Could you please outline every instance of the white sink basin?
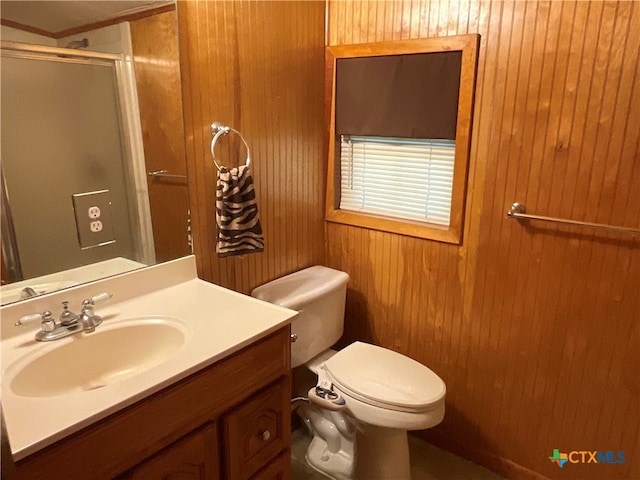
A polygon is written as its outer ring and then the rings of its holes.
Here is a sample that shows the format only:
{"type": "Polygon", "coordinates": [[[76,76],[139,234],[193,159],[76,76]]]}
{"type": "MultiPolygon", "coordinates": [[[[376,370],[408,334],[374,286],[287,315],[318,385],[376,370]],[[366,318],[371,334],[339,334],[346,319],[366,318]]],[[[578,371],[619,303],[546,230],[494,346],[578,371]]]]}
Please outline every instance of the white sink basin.
{"type": "Polygon", "coordinates": [[[92,390],[120,382],[149,370],[165,362],[178,352],[185,344],[189,331],[188,326],[177,318],[161,316],[137,318],[102,323],[94,333],[74,335],[63,340],[54,341],[49,344],[42,344],[42,349],[22,357],[9,366],[5,372],[5,378],[14,394],[26,397],[53,397],[76,392],[92,390]]]}

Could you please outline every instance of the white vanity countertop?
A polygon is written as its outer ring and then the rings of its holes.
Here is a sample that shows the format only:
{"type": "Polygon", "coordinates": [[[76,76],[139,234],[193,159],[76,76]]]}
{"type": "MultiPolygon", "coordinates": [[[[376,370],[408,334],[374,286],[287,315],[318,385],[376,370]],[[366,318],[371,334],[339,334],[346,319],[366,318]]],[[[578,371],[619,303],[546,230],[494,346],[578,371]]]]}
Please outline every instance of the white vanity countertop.
{"type": "MultiPolygon", "coordinates": [[[[2,403],[9,440],[14,459],[18,460],[131,404],[191,374],[224,358],[259,339],[290,323],[297,313],[291,310],[266,303],[196,278],[194,257],[186,258],[44,296],[4,307],[0,310],[2,325],[2,403]],[[114,294],[111,303],[96,306],[95,311],[105,320],[95,331],[126,318],[161,316],[175,317],[186,325],[186,338],[185,346],[163,363],[133,377],[93,390],[85,390],[52,397],[36,397],[18,396],[10,389],[13,373],[12,364],[25,355],[39,355],[69,342],[79,341],[91,334],[79,333],[63,339],[50,342],[36,342],[33,337],[40,326],[36,324],[20,330],[12,324],[22,315],[48,309],[53,311],[56,317],[60,314],[59,302],[68,299],[75,312],[81,298],[90,297],[105,290],[114,294]]],[[[78,362],[91,362],[91,358],[78,358],[78,362]]],[[[74,365],[60,365],[59,369],[74,368],[74,365]]]]}

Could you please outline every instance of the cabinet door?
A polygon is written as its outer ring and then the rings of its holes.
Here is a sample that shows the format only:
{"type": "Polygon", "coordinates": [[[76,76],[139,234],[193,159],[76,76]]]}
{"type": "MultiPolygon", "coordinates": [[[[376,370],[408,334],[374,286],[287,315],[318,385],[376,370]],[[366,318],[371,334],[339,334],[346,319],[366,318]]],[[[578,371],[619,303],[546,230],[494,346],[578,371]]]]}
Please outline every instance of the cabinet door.
{"type": "Polygon", "coordinates": [[[291,460],[290,451],[287,450],[270,463],[268,466],[261,470],[250,479],[252,480],[291,480],[291,460]]]}
{"type": "Polygon", "coordinates": [[[232,411],[223,418],[225,458],[225,479],[244,480],[249,478],[282,452],[288,449],[290,445],[290,389],[288,379],[284,379],[260,391],[251,398],[232,411]]]}
{"type": "Polygon", "coordinates": [[[119,478],[129,480],[219,480],[219,465],[217,431],[215,424],[209,424],[203,428],[191,433],[158,452],[119,478]]]}

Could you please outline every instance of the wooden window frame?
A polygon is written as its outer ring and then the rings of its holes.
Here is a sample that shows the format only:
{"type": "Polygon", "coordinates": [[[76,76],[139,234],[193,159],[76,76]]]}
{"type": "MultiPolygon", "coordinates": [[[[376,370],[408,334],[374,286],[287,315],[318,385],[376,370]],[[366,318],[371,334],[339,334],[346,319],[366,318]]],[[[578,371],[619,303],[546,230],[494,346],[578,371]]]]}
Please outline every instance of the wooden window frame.
{"type": "Polygon", "coordinates": [[[326,48],[325,61],[326,124],[328,125],[328,158],[326,204],[326,217],[327,221],[455,244],[461,244],[464,218],[466,191],[471,141],[471,126],[472,122],[479,42],[480,36],[476,34],[349,45],[331,46],[326,48]],[[336,83],[336,60],[343,58],[348,58],[442,52],[461,51],[462,55],[456,129],[456,142],[450,225],[444,226],[422,222],[348,211],[339,209],[339,176],[339,152],[336,148],[335,115],[336,83]]]}

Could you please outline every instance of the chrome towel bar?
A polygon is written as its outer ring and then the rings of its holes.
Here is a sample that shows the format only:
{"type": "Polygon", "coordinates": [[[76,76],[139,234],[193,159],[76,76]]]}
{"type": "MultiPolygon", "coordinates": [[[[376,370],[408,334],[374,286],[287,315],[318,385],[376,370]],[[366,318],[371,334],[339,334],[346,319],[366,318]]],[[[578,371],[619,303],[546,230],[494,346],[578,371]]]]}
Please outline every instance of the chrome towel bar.
{"type": "Polygon", "coordinates": [[[185,175],[174,174],[168,173],[168,170],[164,169],[162,170],[155,170],[157,171],[148,172],[148,175],[152,177],[156,177],[175,178],[181,178],[185,179],[188,177],[185,175]]]}
{"type": "Polygon", "coordinates": [[[560,223],[568,224],[572,225],[589,227],[599,229],[609,230],[640,235],[640,229],[602,224],[587,222],[565,219],[531,214],[527,214],[524,205],[514,202],[507,213],[507,217],[518,220],[535,220],[560,223]]]}

